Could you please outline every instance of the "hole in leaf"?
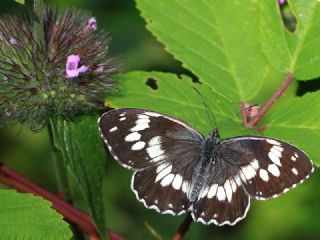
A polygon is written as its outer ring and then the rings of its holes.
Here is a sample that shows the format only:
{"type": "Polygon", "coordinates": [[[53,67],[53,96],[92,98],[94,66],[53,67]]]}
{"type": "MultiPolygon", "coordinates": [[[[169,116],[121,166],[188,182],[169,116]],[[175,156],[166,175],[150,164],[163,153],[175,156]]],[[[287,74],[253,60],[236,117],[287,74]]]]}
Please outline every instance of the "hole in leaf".
{"type": "Polygon", "coordinates": [[[158,90],[159,87],[157,82],[156,80],[152,78],[148,78],[145,83],[146,85],[150,87],[150,88],[154,90],[158,90]]]}
{"type": "Polygon", "coordinates": [[[299,83],[297,93],[298,96],[302,96],[307,93],[310,92],[314,92],[318,90],[320,90],[320,79],[318,78],[316,79],[305,81],[299,81],[299,83]]]}
{"type": "Polygon", "coordinates": [[[295,32],[297,23],[297,20],[292,11],[290,6],[286,1],[285,3],[280,5],[280,10],[283,23],[287,30],[291,32],[295,32]]]}

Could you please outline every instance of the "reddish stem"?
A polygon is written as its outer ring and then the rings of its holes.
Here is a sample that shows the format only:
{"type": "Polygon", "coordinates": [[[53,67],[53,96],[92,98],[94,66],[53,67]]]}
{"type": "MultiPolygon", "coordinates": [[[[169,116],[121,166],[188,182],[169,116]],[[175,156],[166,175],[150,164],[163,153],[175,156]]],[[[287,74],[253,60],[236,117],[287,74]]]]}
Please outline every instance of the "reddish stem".
{"type": "Polygon", "coordinates": [[[189,229],[191,224],[193,221],[190,213],[189,213],[179,227],[178,231],[177,232],[173,237],[172,240],[182,240],[185,234],[189,229]]]}
{"type": "Polygon", "coordinates": [[[292,73],[289,73],[287,78],[282,85],[269,100],[261,110],[258,114],[250,123],[248,127],[250,128],[254,128],[264,115],[270,108],[278,98],[282,95],[292,82],[294,79],[294,77],[292,73]]]}
{"type": "MultiPolygon", "coordinates": [[[[31,193],[35,195],[40,196],[47,200],[51,202],[54,209],[60,213],[69,221],[73,223],[79,227],[79,229],[88,235],[90,239],[95,240],[100,240],[101,238],[97,232],[96,228],[92,223],[89,214],[84,213],[65,202],[58,197],[49,192],[33,183],[16,172],[8,167],[0,163],[0,182],[9,187],[15,189],[20,192],[27,193],[31,193]]],[[[112,238],[112,233],[120,237],[119,235],[109,230],[109,235],[111,239],[118,240],[124,240],[124,238],[112,238]]]]}
{"type": "Polygon", "coordinates": [[[243,121],[243,125],[246,127],[248,127],[248,113],[246,107],[247,109],[247,104],[245,102],[241,102],[240,105],[240,109],[242,116],[243,121]]]}

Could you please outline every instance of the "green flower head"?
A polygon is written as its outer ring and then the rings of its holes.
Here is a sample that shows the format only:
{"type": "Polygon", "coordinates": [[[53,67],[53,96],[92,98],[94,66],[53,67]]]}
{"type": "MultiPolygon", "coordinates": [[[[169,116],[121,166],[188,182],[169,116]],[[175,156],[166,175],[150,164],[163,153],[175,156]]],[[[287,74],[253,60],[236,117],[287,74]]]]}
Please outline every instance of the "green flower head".
{"type": "Polygon", "coordinates": [[[71,119],[77,115],[94,111],[102,107],[103,96],[114,89],[114,81],[110,80],[110,75],[117,71],[118,67],[115,61],[108,56],[109,36],[102,31],[97,30],[97,23],[95,18],[91,17],[85,12],[74,9],[67,10],[62,14],[49,7],[44,7],[40,21],[31,13],[25,13],[17,15],[4,15],[0,21],[0,121],[1,125],[10,120],[16,120],[29,126],[32,130],[37,131],[47,124],[50,117],[59,115],[66,119],[71,119]],[[43,33],[40,39],[35,37],[33,26],[35,22],[40,22],[43,33]]]}

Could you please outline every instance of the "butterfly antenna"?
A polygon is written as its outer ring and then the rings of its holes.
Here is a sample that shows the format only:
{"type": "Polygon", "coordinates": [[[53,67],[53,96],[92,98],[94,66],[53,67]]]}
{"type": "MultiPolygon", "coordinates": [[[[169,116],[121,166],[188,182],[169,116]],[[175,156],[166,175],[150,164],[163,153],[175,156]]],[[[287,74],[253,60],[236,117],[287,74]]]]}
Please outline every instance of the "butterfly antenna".
{"type": "Polygon", "coordinates": [[[208,106],[205,101],[202,95],[197,88],[193,87],[193,88],[200,97],[203,105],[204,105],[205,109],[207,113],[208,118],[212,128],[215,129],[213,128],[217,128],[217,124],[215,119],[213,115],[210,115],[209,109],[208,106]],[[214,126],[213,124],[214,122],[214,126]]]}

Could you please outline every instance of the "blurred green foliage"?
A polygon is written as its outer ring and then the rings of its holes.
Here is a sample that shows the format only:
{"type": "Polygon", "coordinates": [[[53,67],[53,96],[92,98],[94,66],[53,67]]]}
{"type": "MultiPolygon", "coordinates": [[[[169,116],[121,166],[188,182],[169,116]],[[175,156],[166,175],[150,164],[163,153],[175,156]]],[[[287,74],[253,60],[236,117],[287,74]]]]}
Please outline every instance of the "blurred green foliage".
{"type": "MultiPolygon", "coordinates": [[[[247,218],[234,227],[217,227],[213,225],[205,226],[199,223],[194,223],[185,239],[313,239],[319,239],[320,231],[318,217],[320,206],[317,202],[320,196],[317,186],[320,176],[317,172],[306,183],[281,197],[265,202],[253,200],[252,206],[247,218]]],[[[79,8],[88,10],[97,18],[98,27],[110,32],[113,39],[110,48],[111,55],[120,57],[123,61],[123,71],[138,70],[157,70],[181,74],[185,73],[192,76],[188,71],[182,68],[180,62],[174,60],[172,56],[164,51],[164,47],[146,30],[144,21],[135,7],[135,2],[131,0],[64,0],[56,1],[52,0],[46,2],[58,6],[62,9],[68,6],[74,5],[79,8]]],[[[185,216],[175,217],[168,215],[161,215],[154,211],[146,209],[142,204],[137,201],[130,189],[130,180],[132,173],[120,166],[109,156],[106,165],[106,174],[104,182],[104,199],[108,226],[130,239],[153,239],[144,223],[146,221],[154,229],[166,239],[170,238],[183,220],[185,216]]],[[[50,158],[50,148],[48,134],[45,130],[38,134],[34,134],[20,126],[15,126],[0,131],[0,159],[33,181],[55,193],[56,187],[52,164],[50,158]]],[[[19,4],[6,0],[0,2],[0,13],[6,12],[19,4]]],[[[319,83],[315,83],[312,88],[319,83]]]]}

